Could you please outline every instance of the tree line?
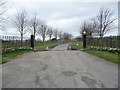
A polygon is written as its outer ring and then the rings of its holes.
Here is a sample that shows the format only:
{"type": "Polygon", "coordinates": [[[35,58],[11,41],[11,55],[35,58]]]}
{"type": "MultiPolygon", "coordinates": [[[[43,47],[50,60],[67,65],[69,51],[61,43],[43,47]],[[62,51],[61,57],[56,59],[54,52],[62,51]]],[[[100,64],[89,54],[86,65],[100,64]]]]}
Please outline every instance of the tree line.
{"type": "MultiPolygon", "coordinates": [[[[58,39],[62,39],[67,41],[68,40],[72,38],[73,37],[72,34],[65,32],[63,32],[57,29],[58,28],[54,28],[50,26],[49,26],[36,15],[38,14],[34,14],[32,17],[28,17],[30,16],[26,10],[20,10],[16,13],[17,14],[13,16],[12,20],[11,20],[16,29],[19,31],[21,38],[21,42],[23,42],[23,38],[26,33],[31,33],[29,34],[34,35],[34,39],[37,36],[41,36],[42,38],[43,43],[45,41],[48,36],[49,40],[50,42],[52,38],[55,38],[56,40],[58,39]]],[[[6,2],[2,0],[0,0],[0,26],[1,28],[4,22],[5,21],[8,19],[3,17],[7,10],[4,8],[7,2],[6,2]]]]}
{"type": "MultiPolygon", "coordinates": [[[[21,36],[21,41],[23,41],[23,37],[27,32],[31,33],[35,38],[37,35],[42,37],[42,41],[44,42],[48,36],[50,42],[53,37],[56,39],[63,39],[67,41],[68,40],[72,38],[73,36],[73,35],[66,32],[63,32],[57,29],[58,28],[54,28],[50,26],[49,26],[36,15],[38,14],[35,14],[31,17],[29,17],[29,15],[27,11],[25,10],[20,10],[22,11],[18,11],[14,17],[15,18],[11,21],[13,21],[14,25],[17,29],[19,32],[21,36]]],[[[95,15],[97,16],[93,18],[85,21],[83,23],[80,27],[80,34],[84,35],[83,34],[83,32],[86,31],[86,35],[89,36],[96,36],[96,35],[100,37],[101,39],[102,41],[102,39],[107,32],[114,28],[114,25],[113,25],[116,19],[113,15],[115,13],[109,9],[105,8],[101,8],[98,14],[99,15],[95,15]]],[[[3,17],[5,12],[6,12],[6,9],[2,8],[5,7],[6,4],[7,3],[2,0],[0,0],[0,26],[5,22],[7,18],[5,17],[3,17]]]]}
{"type": "Polygon", "coordinates": [[[53,36],[57,41],[58,37],[60,39],[68,40],[72,38],[72,34],[70,34],[66,32],[58,31],[58,29],[56,28],[52,28],[54,27],[49,26],[43,21],[35,14],[33,17],[29,18],[28,15],[27,11],[26,10],[22,10],[18,12],[17,13],[15,16],[13,22],[14,20],[14,24],[21,35],[21,41],[23,41],[23,37],[26,32],[30,32],[33,36],[34,34],[34,39],[36,35],[40,35],[42,37],[42,41],[44,42],[47,36],[48,38],[49,36],[49,40],[50,42],[53,36]]]}

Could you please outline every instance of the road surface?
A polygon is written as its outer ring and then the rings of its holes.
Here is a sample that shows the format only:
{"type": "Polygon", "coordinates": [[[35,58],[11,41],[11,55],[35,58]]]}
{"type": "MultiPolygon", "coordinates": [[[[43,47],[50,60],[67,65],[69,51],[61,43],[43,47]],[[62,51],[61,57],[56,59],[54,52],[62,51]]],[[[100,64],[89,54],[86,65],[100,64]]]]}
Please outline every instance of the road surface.
{"type": "Polygon", "coordinates": [[[50,51],[36,52],[32,52],[28,54],[24,55],[5,64],[4,64],[2,68],[3,72],[2,76],[3,82],[2,87],[5,88],[117,88],[118,86],[118,65],[110,62],[108,62],[95,56],[91,55],[81,51],[70,51],[66,50],[67,48],[67,44],[63,44],[65,45],[60,45],[56,47],[50,51]]]}

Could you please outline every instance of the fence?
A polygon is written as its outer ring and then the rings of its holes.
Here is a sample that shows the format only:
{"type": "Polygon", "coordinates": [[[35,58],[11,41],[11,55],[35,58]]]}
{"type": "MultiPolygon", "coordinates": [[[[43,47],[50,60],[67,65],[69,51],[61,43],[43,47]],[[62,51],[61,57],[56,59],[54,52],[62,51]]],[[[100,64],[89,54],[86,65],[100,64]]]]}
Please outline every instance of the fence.
{"type": "Polygon", "coordinates": [[[119,46],[120,40],[120,36],[108,36],[110,37],[105,37],[101,39],[97,37],[87,37],[87,47],[89,48],[94,47],[107,48],[115,48],[119,49],[120,44],[119,46]]]}
{"type": "Polygon", "coordinates": [[[5,52],[14,50],[19,49],[27,49],[31,48],[30,40],[30,36],[29,38],[27,37],[23,37],[23,41],[21,45],[21,37],[15,36],[0,36],[0,40],[2,41],[2,51],[5,52]]]}

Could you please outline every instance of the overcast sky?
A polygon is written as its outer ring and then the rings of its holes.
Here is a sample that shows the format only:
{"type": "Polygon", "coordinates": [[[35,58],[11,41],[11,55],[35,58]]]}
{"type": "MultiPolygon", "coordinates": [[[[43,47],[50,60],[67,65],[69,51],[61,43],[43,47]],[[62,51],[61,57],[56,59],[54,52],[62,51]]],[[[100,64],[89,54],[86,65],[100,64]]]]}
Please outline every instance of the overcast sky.
{"type": "MultiPolygon", "coordinates": [[[[46,2],[42,2],[38,0],[10,0],[6,3],[8,3],[9,8],[6,14],[10,17],[13,18],[16,13],[19,9],[26,9],[28,12],[29,16],[33,15],[36,12],[38,16],[48,24],[48,25],[58,29],[60,31],[68,32],[74,35],[75,36],[79,36],[80,25],[86,20],[86,21],[96,16],[98,13],[101,7],[107,8],[113,10],[114,10],[113,18],[114,17],[118,18],[118,3],[116,2],[46,2]]],[[[13,25],[12,25],[10,21],[5,27],[2,33],[4,35],[20,35],[19,33],[13,25]]],[[[116,35],[118,34],[118,30],[117,28],[108,32],[106,35],[116,35]]],[[[118,21],[117,21],[113,24],[117,27],[118,21]]],[[[27,33],[26,35],[28,35],[27,33]]]]}

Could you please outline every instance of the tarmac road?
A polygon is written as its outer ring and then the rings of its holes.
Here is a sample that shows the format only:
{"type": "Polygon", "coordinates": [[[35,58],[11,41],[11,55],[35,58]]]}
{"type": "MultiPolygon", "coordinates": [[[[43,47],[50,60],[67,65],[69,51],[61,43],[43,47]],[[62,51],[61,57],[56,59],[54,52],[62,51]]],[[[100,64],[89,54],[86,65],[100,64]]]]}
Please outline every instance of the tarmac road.
{"type": "Polygon", "coordinates": [[[63,44],[65,45],[60,45],[56,47],[50,51],[37,52],[33,52],[22,56],[7,63],[2,66],[2,81],[3,79],[2,86],[4,88],[117,88],[118,86],[118,65],[104,60],[95,56],[91,55],[81,51],[68,51],[67,48],[67,44],[63,44]]]}

